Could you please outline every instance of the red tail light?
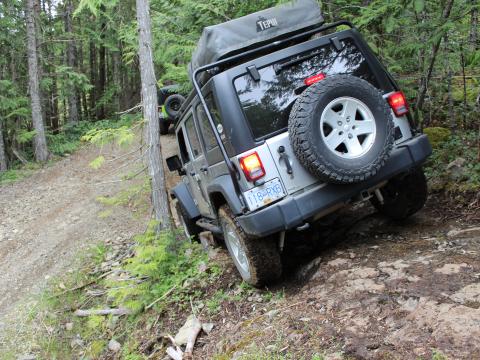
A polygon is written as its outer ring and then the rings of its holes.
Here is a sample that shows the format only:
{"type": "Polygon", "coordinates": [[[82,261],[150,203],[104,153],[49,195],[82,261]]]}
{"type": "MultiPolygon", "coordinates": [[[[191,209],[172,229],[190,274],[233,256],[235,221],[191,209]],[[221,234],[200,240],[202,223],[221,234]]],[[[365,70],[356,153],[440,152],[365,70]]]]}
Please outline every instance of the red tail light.
{"type": "Polygon", "coordinates": [[[265,176],[265,170],[260,158],[256,152],[251,154],[244,157],[240,158],[240,165],[244,173],[247,180],[252,182],[257,180],[265,176]]]}
{"type": "Polygon", "coordinates": [[[394,93],[388,97],[388,101],[393,111],[397,117],[405,115],[409,111],[408,104],[404,95],[403,92],[399,91],[394,93]]]}
{"type": "Polygon", "coordinates": [[[309,86],[322,80],[326,78],[325,74],[321,73],[316,75],[315,75],[308,78],[304,80],[305,85],[309,86]]]}

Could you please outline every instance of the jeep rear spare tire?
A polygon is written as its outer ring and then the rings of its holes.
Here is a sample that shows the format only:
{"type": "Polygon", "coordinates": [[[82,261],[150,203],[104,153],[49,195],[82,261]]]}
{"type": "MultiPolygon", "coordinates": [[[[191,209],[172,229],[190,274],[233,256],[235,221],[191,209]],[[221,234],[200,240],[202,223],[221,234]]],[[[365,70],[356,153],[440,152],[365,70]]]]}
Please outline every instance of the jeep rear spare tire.
{"type": "Polygon", "coordinates": [[[306,169],[323,181],[334,183],[353,183],[362,181],[374,176],[385,163],[389,157],[394,143],[394,127],[391,111],[381,92],[365,80],[349,75],[335,75],[324,79],[309,87],[297,100],[292,109],[289,120],[289,132],[290,140],[296,156],[306,169]]]}
{"type": "Polygon", "coordinates": [[[186,98],[179,94],[173,94],[168,97],[165,102],[165,111],[169,117],[170,121],[176,118],[180,111],[182,104],[185,102],[186,98]]]}

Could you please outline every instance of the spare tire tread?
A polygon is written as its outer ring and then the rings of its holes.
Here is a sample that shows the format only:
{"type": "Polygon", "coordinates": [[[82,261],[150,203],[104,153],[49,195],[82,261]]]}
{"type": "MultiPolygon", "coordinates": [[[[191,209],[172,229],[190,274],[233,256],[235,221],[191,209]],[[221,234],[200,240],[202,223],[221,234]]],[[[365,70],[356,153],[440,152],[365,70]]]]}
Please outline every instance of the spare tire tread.
{"type": "MultiPolygon", "coordinates": [[[[297,157],[304,166],[313,174],[323,181],[335,183],[354,183],[363,181],[370,177],[375,175],[382,166],[384,166],[388,158],[393,147],[394,139],[394,126],[393,121],[388,121],[388,127],[384,145],[381,152],[375,161],[361,168],[349,169],[338,169],[334,170],[335,166],[319,153],[315,153],[309,140],[311,114],[315,112],[315,107],[318,98],[337,87],[337,83],[325,84],[320,82],[309,87],[303,95],[299,97],[292,108],[288,128],[292,146],[297,157]]],[[[358,80],[368,84],[364,90],[369,92],[369,96],[376,97],[382,94],[365,80],[348,75],[336,75],[335,79],[342,82],[343,85],[358,86],[358,80]]],[[[384,119],[391,119],[391,111],[386,102],[380,110],[384,115],[384,119]]]]}

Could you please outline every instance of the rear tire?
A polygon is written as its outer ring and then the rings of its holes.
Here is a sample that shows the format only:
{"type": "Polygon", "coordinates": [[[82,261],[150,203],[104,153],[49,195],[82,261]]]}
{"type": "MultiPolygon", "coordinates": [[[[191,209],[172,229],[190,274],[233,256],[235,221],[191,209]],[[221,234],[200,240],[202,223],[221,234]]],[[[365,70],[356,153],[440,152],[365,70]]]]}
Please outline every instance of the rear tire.
{"type": "Polygon", "coordinates": [[[256,287],[268,284],[280,278],[282,271],[281,257],[275,239],[271,238],[255,239],[249,239],[236,220],[233,214],[228,206],[222,206],[219,210],[219,218],[224,234],[224,241],[235,265],[241,276],[244,281],[256,287]]]}
{"type": "Polygon", "coordinates": [[[198,241],[198,235],[204,230],[200,227],[192,220],[188,216],[187,212],[182,205],[177,199],[176,201],[175,208],[180,222],[185,234],[185,236],[193,241],[198,241]]]}
{"type": "Polygon", "coordinates": [[[382,205],[375,196],[371,201],[375,208],[381,213],[394,220],[402,220],[411,216],[423,208],[428,196],[427,180],[421,168],[416,168],[411,171],[390,180],[387,185],[380,189],[385,202],[382,205]]]}

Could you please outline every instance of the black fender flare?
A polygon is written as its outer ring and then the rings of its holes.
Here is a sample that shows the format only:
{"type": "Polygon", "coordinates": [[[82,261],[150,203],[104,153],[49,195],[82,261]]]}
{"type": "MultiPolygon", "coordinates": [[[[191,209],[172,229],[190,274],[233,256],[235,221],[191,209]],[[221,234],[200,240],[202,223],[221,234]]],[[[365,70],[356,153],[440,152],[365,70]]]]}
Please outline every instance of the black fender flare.
{"type": "Polygon", "coordinates": [[[194,220],[198,219],[201,215],[195,202],[186,184],[182,182],[177,185],[171,190],[171,197],[178,200],[185,210],[190,219],[194,220]]]}
{"type": "Polygon", "coordinates": [[[214,195],[220,193],[226,201],[229,206],[231,210],[235,215],[239,215],[243,213],[242,211],[243,207],[238,197],[231,179],[230,175],[223,175],[216,178],[208,185],[207,190],[210,202],[214,207],[215,205],[214,195]]]}

